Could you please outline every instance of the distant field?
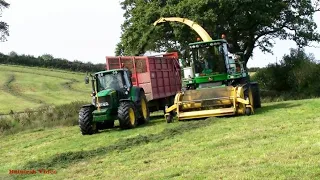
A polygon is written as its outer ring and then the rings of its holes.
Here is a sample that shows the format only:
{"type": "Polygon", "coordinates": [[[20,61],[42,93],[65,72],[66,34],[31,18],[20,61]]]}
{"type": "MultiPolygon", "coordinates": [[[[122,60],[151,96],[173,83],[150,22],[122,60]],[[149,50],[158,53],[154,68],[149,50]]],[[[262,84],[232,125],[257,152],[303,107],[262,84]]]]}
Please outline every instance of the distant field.
{"type": "Polygon", "coordinates": [[[42,105],[58,105],[72,102],[73,101],[79,101],[90,100],[90,86],[85,84],[84,81],[85,74],[65,71],[41,68],[36,68],[19,66],[5,65],[0,65],[0,113],[5,114],[13,110],[14,112],[21,111],[27,108],[36,108],[42,105]]]}
{"type": "Polygon", "coordinates": [[[262,108],[257,111],[255,115],[227,118],[211,118],[206,120],[182,122],[175,122],[171,124],[164,123],[163,117],[155,117],[148,125],[130,130],[121,131],[117,128],[103,131],[101,133],[90,136],[82,136],[77,126],[51,129],[39,129],[1,137],[0,142],[1,154],[0,178],[25,179],[127,179],[135,180],[198,179],[305,179],[320,179],[320,110],[320,99],[305,100],[263,104],[262,108]],[[42,174],[18,176],[8,175],[10,169],[40,169],[53,170],[58,174],[42,174]]]}

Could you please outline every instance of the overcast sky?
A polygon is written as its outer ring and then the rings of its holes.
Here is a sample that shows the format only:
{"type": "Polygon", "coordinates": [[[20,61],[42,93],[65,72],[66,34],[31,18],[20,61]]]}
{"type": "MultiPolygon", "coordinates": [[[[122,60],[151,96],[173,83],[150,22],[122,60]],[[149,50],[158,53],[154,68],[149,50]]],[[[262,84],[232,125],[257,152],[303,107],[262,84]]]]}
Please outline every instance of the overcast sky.
{"type": "MultiPolygon", "coordinates": [[[[123,16],[123,12],[119,4],[119,0],[29,0],[5,0],[12,5],[9,8],[4,10],[2,19],[10,25],[10,35],[7,42],[0,43],[0,52],[7,53],[14,51],[20,54],[28,54],[37,56],[47,53],[56,57],[65,58],[69,60],[79,60],[84,62],[105,63],[105,56],[114,54],[115,45],[120,41],[121,30],[120,26],[124,20],[123,16]]],[[[255,50],[253,59],[248,62],[248,67],[261,67],[276,61],[276,58],[281,59],[283,55],[289,53],[290,48],[295,47],[295,43],[290,41],[276,41],[276,45],[273,49],[274,55],[261,53],[258,49],[255,50]]],[[[320,60],[320,48],[306,48],[308,53],[314,53],[317,59],[320,60]]],[[[320,14],[318,13],[314,18],[320,28],[320,14]]]]}

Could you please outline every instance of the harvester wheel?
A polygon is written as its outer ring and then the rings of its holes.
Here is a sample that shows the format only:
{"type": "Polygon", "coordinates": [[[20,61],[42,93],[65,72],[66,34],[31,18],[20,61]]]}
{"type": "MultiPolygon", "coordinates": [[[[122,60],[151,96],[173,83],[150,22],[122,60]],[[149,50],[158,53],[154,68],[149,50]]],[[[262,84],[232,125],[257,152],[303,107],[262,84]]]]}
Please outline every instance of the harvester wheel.
{"type": "Polygon", "coordinates": [[[118,111],[118,116],[121,130],[122,129],[129,129],[133,128],[137,126],[137,116],[136,109],[132,102],[126,101],[120,103],[118,111]]]}
{"type": "Polygon", "coordinates": [[[168,123],[172,123],[173,121],[173,117],[172,113],[170,113],[166,115],[166,122],[168,123]]]}
{"type": "Polygon", "coordinates": [[[257,82],[251,82],[252,92],[254,104],[254,109],[261,108],[261,102],[260,91],[259,86],[257,82]]]}
{"type": "Polygon", "coordinates": [[[141,124],[147,123],[150,119],[150,113],[147,102],[147,99],[144,93],[142,93],[144,92],[140,93],[140,101],[138,109],[139,109],[139,116],[140,116],[138,120],[138,123],[141,124]]]}
{"type": "Polygon", "coordinates": [[[248,116],[252,114],[251,108],[250,107],[246,107],[245,112],[246,115],[248,116]]]}
{"type": "Polygon", "coordinates": [[[80,109],[79,116],[79,125],[82,135],[91,135],[97,132],[97,128],[95,123],[93,123],[93,116],[92,112],[94,111],[94,108],[90,107],[83,107],[80,109]]]}
{"type": "Polygon", "coordinates": [[[97,128],[100,130],[112,128],[114,127],[114,121],[105,121],[103,122],[102,122],[98,124],[97,123],[97,128]]]}

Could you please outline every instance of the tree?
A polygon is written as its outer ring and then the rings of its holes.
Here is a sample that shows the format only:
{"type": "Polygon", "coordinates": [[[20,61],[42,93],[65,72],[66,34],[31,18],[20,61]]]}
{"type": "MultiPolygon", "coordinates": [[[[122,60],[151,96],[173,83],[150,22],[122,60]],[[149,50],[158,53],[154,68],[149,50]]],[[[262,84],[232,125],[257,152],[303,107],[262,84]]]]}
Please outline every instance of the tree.
{"type": "Polygon", "coordinates": [[[54,57],[50,54],[43,54],[41,57],[42,59],[46,61],[50,61],[54,59],[54,57]]]}
{"type": "Polygon", "coordinates": [[[276,38],[294,40],[299,47],[309,46],[311,42],[320,42],[320,34],[315,31],[317,26],[313,19],[313,15],[319,10],[319,0],[312,1],[312,0],[253,0],[241,1],[217,0],[123,0],[121,2],[122,7],[125,11],[124,15],[125,20],[121,27],[122,29],[121,41],[117,47],[116,53],[125,55],[134,54],[138,54],[147,50],[152,50],[156,51],[172,49],[180,51],[187,48],[189,43],[195,41],[198,35],[187,26],[179,23],[166,23],[153,28],[152,23],[161,17],[184,17],[194,21],[201,25],[211,35],[213,39],[219,38],[222,33],[227,34],[227,39],[232,45],[234,50],[245,54],[246,63],[252,55],[253,50],[258,47],[264,52],[272,53],[271,48],[274,46],[272,40],[276,38]]]}
{"type": "Polygon", "coordinates": [[[10,57],[17,57],[18,55],[15,51],[11,51],[9,54],[10,57]]]}
{"type": "MultiPolygon", "coordinates": [[[[8,24],[0,20],[0,42],[2,41],[6,41],[6,36],[9,36],[9,32],[8,28],[9,28],[8,24]]],[[[0,17],[2,17],[2,11],[4,8],[8,8],[10,4],[4,1],[5,0],[0,0],[0,17]]]]}

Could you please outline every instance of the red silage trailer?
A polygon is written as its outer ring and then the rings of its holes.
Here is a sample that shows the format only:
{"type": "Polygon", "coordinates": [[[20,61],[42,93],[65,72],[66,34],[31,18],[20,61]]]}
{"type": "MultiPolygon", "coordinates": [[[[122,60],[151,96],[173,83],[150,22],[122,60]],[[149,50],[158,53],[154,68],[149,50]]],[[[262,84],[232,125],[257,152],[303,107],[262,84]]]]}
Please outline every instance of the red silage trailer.
{"type": "Polygon", "coordinates": [[[160,110],[164,110],[165,106],[167,105],[169,106],[173,104],[174,98],[177,92],[181,91],[181,72],[178,59],[178,53],[168,53],[161,56],[163,57],[153,56],[122,56],[114,57],[106,56],[106,69],[109,70],[115,69],[126,68],[130,70],[132,74],[132,78],[131,78],[133,86],[138,86],[144,89],[148,101],[148,105],[151,112],[160,110]]]}

